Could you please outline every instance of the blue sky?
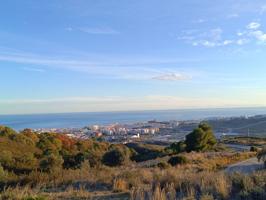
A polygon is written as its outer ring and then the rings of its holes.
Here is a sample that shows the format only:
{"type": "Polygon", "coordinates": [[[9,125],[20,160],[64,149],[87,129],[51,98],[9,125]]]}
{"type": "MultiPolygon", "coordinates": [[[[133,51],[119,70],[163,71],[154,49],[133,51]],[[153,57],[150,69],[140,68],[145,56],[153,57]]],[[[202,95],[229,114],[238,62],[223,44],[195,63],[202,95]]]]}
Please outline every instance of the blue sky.
{"type": "Polygon", "coordinates": [[[266,0],[227,0],[221,1],[199,0],[145,0],[141,1],[131,0],[49,0],[45,1],[25,0],[10,0],[2,3],[0,9],[0,114],[49,113],[70,112],[106,111],[196,108],[223,107],[239,107],[266,106],[266,0]]]}

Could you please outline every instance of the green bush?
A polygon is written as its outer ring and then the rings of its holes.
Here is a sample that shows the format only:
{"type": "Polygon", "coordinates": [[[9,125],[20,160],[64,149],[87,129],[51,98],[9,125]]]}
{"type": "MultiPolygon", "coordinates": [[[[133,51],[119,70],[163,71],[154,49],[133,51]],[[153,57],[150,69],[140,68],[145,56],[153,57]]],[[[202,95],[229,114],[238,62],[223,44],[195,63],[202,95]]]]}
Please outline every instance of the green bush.
{"type": "Polygon", "coordinates": [[[180,142],[173,143],[170,145],[170,149],[174,152],[172,153],[178,153],[176,154],[186,151],[186,145],[184,141],[180,141],[180,142]]]}
{"type": "Polygon", "coordinates": [[[168,161],[168,163],[172,165],[173,166],[185,164],[189,163],[188,159],[184,156],[174,156],[176,157],[171,157],[168,161]]]}
{"type": "Polygon", "coordinates": [[[52,154],[48,156],[45,156],[40,162],[40,169],[45,172],[53,172],[58,171],[62,169],[63,161],[62,157],[58,155],[52,154]]]}
{"type": "Polygon", "coordinates": [[[114,149],[104,154],[102,161],[103,163],[104,164],[108,166],[119,166],[124,164],[127,160],[126,156],[121,150],[117,149],[114,149]]]}

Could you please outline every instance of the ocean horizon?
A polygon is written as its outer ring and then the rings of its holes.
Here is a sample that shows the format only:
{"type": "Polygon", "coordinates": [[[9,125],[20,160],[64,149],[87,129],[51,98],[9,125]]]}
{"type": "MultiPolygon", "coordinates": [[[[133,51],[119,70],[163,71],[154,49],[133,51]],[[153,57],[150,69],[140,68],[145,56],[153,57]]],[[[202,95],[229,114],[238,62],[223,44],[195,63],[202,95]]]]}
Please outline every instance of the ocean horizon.
{"type": "Polygon", "coordinates": [[[70,113],[39,114],[11,115],[0,115],[0,125],[8,126],[16,130],[21,130],[27,128],[35,129],[40,128],[80,128],[91,125],[95,124],[104,125],[116,123],[122,123],[120,124],[142,122],[152,120],[164,121],[171,120],[176,120],[180,121],[185,120],[200,120],[209,118],[220,117],[232,117],[245,116],[262,115],[266,114],[266,108],[222,108],[200,109],[188,109],[162,110],[140,111],[98,112],[70,113]]]}

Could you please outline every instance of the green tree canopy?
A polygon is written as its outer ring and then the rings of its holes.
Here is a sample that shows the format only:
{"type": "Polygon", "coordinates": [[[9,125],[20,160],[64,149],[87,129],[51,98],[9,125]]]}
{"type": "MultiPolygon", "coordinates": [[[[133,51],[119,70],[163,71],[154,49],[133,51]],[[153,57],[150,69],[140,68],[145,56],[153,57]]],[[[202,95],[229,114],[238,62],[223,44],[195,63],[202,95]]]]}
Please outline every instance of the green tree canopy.
{"type": "Polygon", "coordinates": [[[217,142],[212,130],[212,128],[208,125],[209,124],[203,123],[199,125],[198,128],[194,129],[191,133],[186,136],[185,145],[186,143],[186,149],[188,152],[193,151],[202,151],[211,150],[217,142]]]}

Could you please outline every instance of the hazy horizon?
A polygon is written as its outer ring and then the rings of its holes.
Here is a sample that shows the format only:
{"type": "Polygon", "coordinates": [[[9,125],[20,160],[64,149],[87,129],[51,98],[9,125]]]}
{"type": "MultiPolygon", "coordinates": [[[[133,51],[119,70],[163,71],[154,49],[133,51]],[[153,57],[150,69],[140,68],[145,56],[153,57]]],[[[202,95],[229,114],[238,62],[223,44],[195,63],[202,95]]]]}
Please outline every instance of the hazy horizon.
{"type": "MultiPolygon", "coordinates": [[[[0,114],[0,116],[13,116],[34,115],[50,115],[76,114],[84,114],[103,113],[139,113],[144,112],[142,113],[149,112],[167,112],[186,111],[210,111],[219,110],[223,111],[228,110],[252,110],[263,109],[260,111],[264,112],[264,108],[265,109],[266,109],[266,106],[263,107],[259,106],[257,107],[204,107],[186,108],[166,109],[156,109],[136,110],[121,110],[101,111],[91,111],[71,112],[47,112],[39,113],[41,112],[31,113],[24,113],[4,114],[0,114]]],[[[242,115],[235,115],[237,117],[242,115]]],[[[265,110],[265,116],[266,114],[266,110],[265,110]]],[[[218,117],[219,117],[219,115],[215,116],[218,117]]],[[[253,116],[256,115],[255,113],[253,116]]],[[[263,114],[264,115],[262,112],[261,114],[263,114]]]]}

